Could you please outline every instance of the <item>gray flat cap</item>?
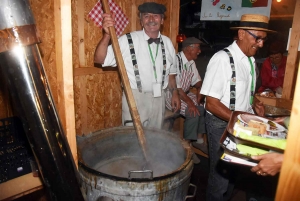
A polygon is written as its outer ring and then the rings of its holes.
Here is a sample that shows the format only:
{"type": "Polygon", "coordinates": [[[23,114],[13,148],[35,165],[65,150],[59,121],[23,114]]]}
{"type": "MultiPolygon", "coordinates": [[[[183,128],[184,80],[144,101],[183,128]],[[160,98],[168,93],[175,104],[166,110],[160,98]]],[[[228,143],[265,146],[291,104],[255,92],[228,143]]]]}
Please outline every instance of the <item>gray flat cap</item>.
{"type": "Polygon", "coordinates": [[[153,2],[146,2],[138,6],[138,11],[139,9],[140,13],[147,13],[160,14],[164,14],[165,10],[166,12],[166,7],[164,5],[153,2]]]}
{"type": "Polygon", "coordinates": [[[200,44],[204,43],[200,40],[194,37],[189,37],[185,39],[182,43],[182,48],[186,47],[193,44],[200,44]]]}

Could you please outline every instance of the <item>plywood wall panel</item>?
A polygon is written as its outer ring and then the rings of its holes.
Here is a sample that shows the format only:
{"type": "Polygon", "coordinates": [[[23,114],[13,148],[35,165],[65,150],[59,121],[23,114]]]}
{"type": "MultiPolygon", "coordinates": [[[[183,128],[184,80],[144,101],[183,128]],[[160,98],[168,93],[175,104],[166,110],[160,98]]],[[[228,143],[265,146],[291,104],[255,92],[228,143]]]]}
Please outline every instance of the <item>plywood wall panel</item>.
{"type": "Polygon", "coordinates": [[[58,103],[57,84],[57,73],[55,63],[56,63],[55,52],[55,38],[54,15],[54,5],[53,0],[46,1],[44,0],[29,0],[31,7],[35,19],[38,32],[40,36],[41,43],[38,45],[46,73],[50,86],[54,100],[56,104],[58,103]]]}
{"type": "Polygon", "coordinates": [[[94,74],[96,75],[92,75],[86,76],[87,81],[86,84],[86,90],[87,106],[88,104],[87,111],[87,119],[89,131],[93,132],[99,129],[104,129],[105,114],[104,112],[106,107],[105,98],[105,88],[103,84],[104,82],[104,77],[107,75],[101,74],[94,74]]]}
{"type": "Polygon", "coordinates": [[[73,52],[72,56],[73,60],[73,65],[76,69],[76,67],[80,67],[79,56],[79,40],[80,42],[79,35],[79,29],[78,20],[83,14],[78,13],[80,12],[79,7],[81,6],[80,1],[76,1],[72,0],[72,4],[71,8],[72,12],[72,37],[73,47],[72,45],[73,52]]]}
{"type": "Polygon", "coordinates": [[[81,99],[81,96],[85,97],[85,94],[81,94],[87,90],[83,89],[85,88],[85,77],[81,76],[79,77],[74,77],[74,95],[75,113],[75,119],[76,125],[75,123],[76,134],[81,135],[83,134],[82,128],[85,124],[84,120],[86,119],[83,119],[82,114],[84,115],[85,113],[85,109],[84,111],[85,106],[84,106],[86,101],[85,99],[81,99]],[[82,111],[84,112],[81,112],[82,111]]]}
{"type": "Polygon", "coordinates": [[[104,79],[104,88],[109,90],[105,90],[105,104],[106,102],[105,111],[105,128],[108,128],[117,126],[121,126],[122,122],[121,121],[121,110],[122,106],[121,102],[122,98],[122,91],[119,77],[117,72],[113,72],[111,73],[107,73],[104,79]]]}
{"type": "Polygon", "coordinates": [[[93,1],[88,1],[84,0],[84,11],[83,15],[84,21],[83,20],[84,27],[79,28],[84,30],[84,38],[80,38],[81,42],[79,41],[80,43],[84,43],[85,63],[86,65],[91,67],[95,65],[94,64],[93,59],[96,46],[102,36],[102,32],[100,28],[96,26],[92,20],[88,17],[88,14],[97,2],[98,1],[92,0],[93,1]]]}
{"type": "Polygon", "coordinates": [[[121,89],[120,80],[116,71],[109,72],[87,75],[80,76],[76,76],[74,80],[75,101],[76,115],[76,133],[79,135],[86,134],[102,129],[112,127],[121,126],[121,89]]]}

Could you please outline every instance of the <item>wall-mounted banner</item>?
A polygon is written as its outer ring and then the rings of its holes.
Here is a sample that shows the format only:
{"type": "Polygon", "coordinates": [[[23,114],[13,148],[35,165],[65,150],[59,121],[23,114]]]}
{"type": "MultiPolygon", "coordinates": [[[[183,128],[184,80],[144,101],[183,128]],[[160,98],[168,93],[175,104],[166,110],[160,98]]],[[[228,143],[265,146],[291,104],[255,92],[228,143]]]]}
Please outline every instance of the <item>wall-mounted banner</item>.
{"type": "Polygon", "coordinates": [[[242,14],[260,14],[265,15],[269,17],[270,16],[270,12],[272,1],[273,0],[202,0],[200,19],[202,21],[214,20],[221,21],[239,21],[242,14]]]}

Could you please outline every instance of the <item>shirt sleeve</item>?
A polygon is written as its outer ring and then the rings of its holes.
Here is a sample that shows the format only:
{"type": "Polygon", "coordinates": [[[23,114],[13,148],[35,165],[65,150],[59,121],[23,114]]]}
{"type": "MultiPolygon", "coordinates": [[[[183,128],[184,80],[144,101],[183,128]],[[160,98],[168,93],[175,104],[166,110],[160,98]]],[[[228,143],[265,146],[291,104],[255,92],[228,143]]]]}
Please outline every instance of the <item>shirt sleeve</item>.
{"type": "Polygon", "coordinates": [[[109,45],[107,50],[107,54],[105,58],[104,63],[103,62],[102,67],[106,67],[110,66],[115,67],[117,66],[115,56],[113,50],[112,45],[109,45]]]}
{"type": "MultiPolygon", "coordinates": [[[[107,54],[103,64],[102,67],[108,67],[108,66],[112,67],[116,67],[117,65],[116,61],[115,56],[112,45],[109,45],[107,50],[107,54]]],[[[120,49],[124,60],[124,56],[123,53],[126,47],[127,48],[128,48],[128,44],[126,35],[121,36],[119,39],[118,38],[120,49]]]]}
{"type": "Polygon", "coordinates": [[[163,88],[165,89],[168,85],[169,81],[169,75],[175,75],[177,74],[177,70],[176,55],[174,47],[171,40],[168,37],[164,36],[163,36],[166,54],[167,64],[167,69],[165,77],[166,78],[165,83],[163,88]]]}
{"type": "Polygon", "coordinates": [[[178,66],[176,56],[175,49],[173,48],[172,52],[170,54],[172,57],[172,63],[170,67],[170,74],[179,74],[177,73],[178,71],[178,66]]]}
{"type": "Polygon", "coordinates": [[[227,83],[230,82],[231,76],[231,68],[229,60],[229,58],[224,51],[219,51],[221,52],[216,53],[211,59],[208,64],[205,76],[200,93],[204,95],[209,96],[216,98],[220,100],[223,96],[226,91],[227,83]]]}
{"type": "Polygon", "coordinates": [[[193,64],[192,62],[191,69],[193,73],[192,82],[191,80],[191,85],[194,86],[197,82],[201,81],[201,78],[195,64],[195,61],[193,64]]]}

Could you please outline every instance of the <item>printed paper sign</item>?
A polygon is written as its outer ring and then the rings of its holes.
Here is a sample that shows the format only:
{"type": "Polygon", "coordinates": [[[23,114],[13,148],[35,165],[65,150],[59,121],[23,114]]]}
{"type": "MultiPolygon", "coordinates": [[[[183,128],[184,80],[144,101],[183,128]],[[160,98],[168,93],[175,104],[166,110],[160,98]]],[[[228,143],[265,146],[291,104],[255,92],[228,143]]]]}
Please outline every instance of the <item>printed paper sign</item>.
{"type": "Polygon", "coordinates": [[[273,0],[207,0],[203,0],[202,3],[200,18],[201,21],[208,21],[212,20],[216,21],[239,21],[242,14],[259,14],[264,15],[270,17],[270,12],[272,1],[273,0]]]}

